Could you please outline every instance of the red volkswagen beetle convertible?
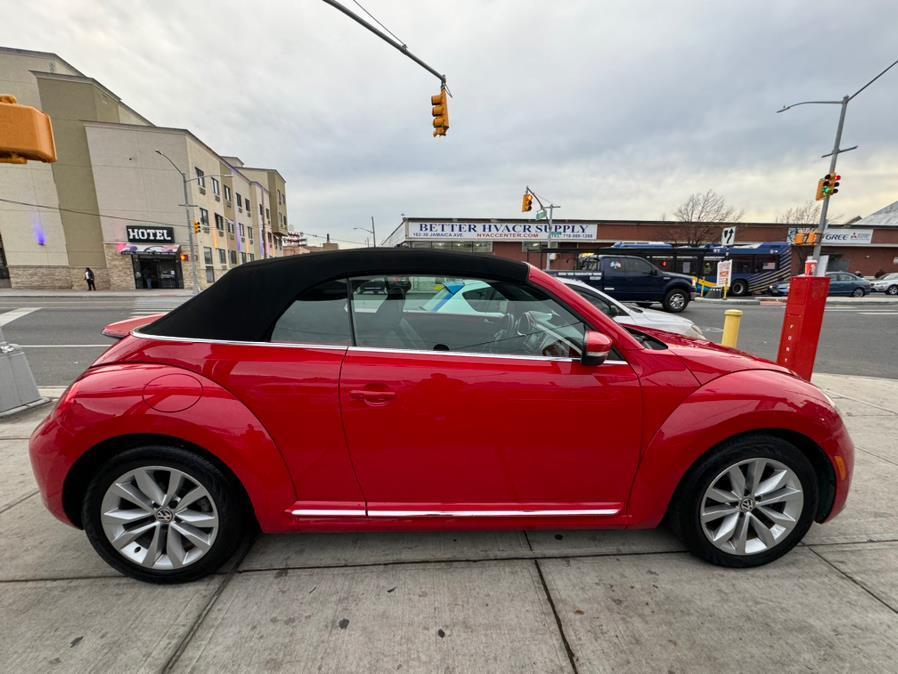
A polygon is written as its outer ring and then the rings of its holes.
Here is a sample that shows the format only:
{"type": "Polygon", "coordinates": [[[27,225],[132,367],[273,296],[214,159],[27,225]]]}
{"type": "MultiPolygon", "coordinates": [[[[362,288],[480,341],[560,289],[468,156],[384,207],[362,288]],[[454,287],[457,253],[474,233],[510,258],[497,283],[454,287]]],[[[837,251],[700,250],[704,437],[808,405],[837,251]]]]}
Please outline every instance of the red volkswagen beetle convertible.
{"type": "Polygon", "coordinates": [[[31,438],[30,457],[47,507],[61,520],[84,529],[97,552],[119,571],[144,581],[175,582],[199,578],[220,566],[254,527],[270,532],[557,528],[648,528],[667,520],[695,554],[718,565],[745,567],[771,562],[796,545],[812,524],[834,517],[845,504],[853,467],[853,445],[831,401],[819,389],[778,366],[723,347],[662,332],[620,326],[556,279],[526,264],[490,257],[415,249],[367,249],[252,262],[235,268],[212,287],[167,315],[106,329],[123,336],[70,387],[31,438]],[[439,306],[457,282],[470,286],[461,313],[439,306]]]}

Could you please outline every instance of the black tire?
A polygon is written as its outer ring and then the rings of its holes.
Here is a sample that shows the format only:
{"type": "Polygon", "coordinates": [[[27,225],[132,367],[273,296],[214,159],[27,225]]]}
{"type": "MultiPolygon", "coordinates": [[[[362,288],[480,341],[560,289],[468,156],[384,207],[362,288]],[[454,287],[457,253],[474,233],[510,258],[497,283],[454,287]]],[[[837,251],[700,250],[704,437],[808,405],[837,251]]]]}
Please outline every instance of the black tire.
{"type": "Polygon", "coordinates": [[[182,449],[159,445],[128,449],[102,465],[88,486],[82,506],[82,522],[89,541],[99,555],[112,567],[127,576],[141,581],[162,584],[172,584],[193,581],[214,572],[230,559],[245,536],[254,534],[252,521],[239,486],[233,477],[224,473],[219,467],[204,457],[182,449]],[[159,570],[147,568],[124,557],[109,541],[101,523],[101,505],[107,490],[113,481],[129,471],[147,466],[160,466],[184,472],[203,487],[211,496],[218,515],[219,527],[212,545],[204,555],[191,564],[175,570],[159,570]]]}
{"type": "Polygon", "coordinates": [[[700,460],[683,479],[669,513],[669,521],[675,534],[682,539],[693,554],[713,564],[726,567],[743,568],[759,566],[772,562],[788,552],[803,538],[812,524],[818,505],[818,481],[813,467],[807,457],[791,443],[773,436],[758,434],[735,439],[723,445],[700,460]],[[753,458],[771,459],[785,465],[795,474],[800,482],[804,496],[801,513],[793,529],[777,544],[763,552],[741,555],[727,552],[715,546],[704,533],[700,518],[701,502],[710,485],[728,467],[753,458]]]}
{"type": "Polygon", "coordinates": [[[743,296],[748,294],[748,285],[746,281],[742,279],[737,279],[732,283],[731,290],[731,294],[734,296],[743,296]]]}
{"type": "Polygon", "coordinates": [[[680,313],[685,309],[689,302],[690,298],[690,293],[684,289],[680,288],[675,288],[667,292],[662,303],[665,310],[671,313],[680,313]]]}
{"type": "Polygon", "coordinates": [[[898,295],[898,284],[894,285],[891,285],[887,288],[885,292],[887,295],[891,295],[893,296],[898,295]]]}
{"type": "Polygon", "coordinates": [[[866,293],[865,292],[863,288],[857,288],[852,292],[852,296],[857,297],[864,297],[866,293]]]}

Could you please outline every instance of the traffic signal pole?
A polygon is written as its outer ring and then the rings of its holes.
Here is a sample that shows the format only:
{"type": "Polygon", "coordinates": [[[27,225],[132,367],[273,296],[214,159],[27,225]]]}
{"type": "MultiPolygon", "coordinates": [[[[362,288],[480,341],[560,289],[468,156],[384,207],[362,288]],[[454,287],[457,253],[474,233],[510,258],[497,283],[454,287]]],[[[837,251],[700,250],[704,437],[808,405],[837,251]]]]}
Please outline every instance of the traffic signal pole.
{"type": "MultiPolygon", "coordinates": [[[[830,157],[829,175],[835,175],[838,154],[856,149],[857,146],[841,149],[841,140],[848,103],[892,68],[898,64],[898,58],[850,96],[846,95],[839,101],[805,101],[786,106],[777,111],[777,114],[801,105],[814,104],[836,104],[841,106],[840,115],[832,152],[820,158],[830,157]]],[[[814,259],[818,262],[817,271],[818,276],[824,275],[826,269],[819,264],[824,236],[826,231],[828,207],[832,194],[827,194],[824,198],[821,210],[820,219],[817,230],[817,240],[815,244],[813,253],[814,259]]]]}
{"type": "Polygon", "coordinates": [[[167,160],[180,175],[182,178],[184,206],[187,220],[188,240],[192,282],[193,285],[192,292],[195,295],[199,293],[199,281],[196,256],[195,251],[195,241],[192,208],[189,198],[188,181],[187,175],[165,154],[157,148],[155,152],[167,160]]]}

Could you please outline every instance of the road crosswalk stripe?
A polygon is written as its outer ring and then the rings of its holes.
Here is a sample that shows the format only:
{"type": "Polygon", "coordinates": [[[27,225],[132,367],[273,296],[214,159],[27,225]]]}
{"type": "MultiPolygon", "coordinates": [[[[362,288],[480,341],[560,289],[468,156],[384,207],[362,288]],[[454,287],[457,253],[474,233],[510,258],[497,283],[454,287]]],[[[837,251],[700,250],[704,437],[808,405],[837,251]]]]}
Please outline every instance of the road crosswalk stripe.
{"type": "Polygon", "coordinates": [[[22,307],[0,314],[0,327],[1,327],[10,323],[29,314],[39,310],[39,307],[22,307]]]}

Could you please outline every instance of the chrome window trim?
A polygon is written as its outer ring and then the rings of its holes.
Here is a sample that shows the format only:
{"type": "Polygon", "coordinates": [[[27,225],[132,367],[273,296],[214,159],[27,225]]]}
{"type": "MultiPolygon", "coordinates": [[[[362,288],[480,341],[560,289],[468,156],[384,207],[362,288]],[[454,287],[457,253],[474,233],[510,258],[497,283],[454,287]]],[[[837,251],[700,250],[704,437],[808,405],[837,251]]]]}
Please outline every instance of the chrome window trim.
{"type": "Polygon", "coordinates": [[[133,330],[130,335],[142,339],[186,343],[225,344],[223,345],[269,347],[336,350],[344,351],[351,347],[347,345],[319,344],[307,343],[273,342],[242,341],[236,340],[222,340],[203,338],[187,338],[168,336],[160,336],[143,333],[138,330],[133,330]]]}
{"type": "MultiPolygon", "coordinates": [[[[160,336],[143,333],[138,330],[134,330],[129,334],[140,339],[185,343],[221,344],[226,345],[288,348],[338,350],[360,352],[387,353],[421,355],[508,359],[533,361],[580,362],[579,358],[553,357],[499,354],[403,349],[397,349],[378,347],[363,347],[344,345],[316,344],[312,343],[266,342],[230,340],[220,340],[204,338],[187,338],[168,336],[160,336]]],[[[626,365],[628,361],[622,360],[606,360],[602,364],[626,365]]]]}

